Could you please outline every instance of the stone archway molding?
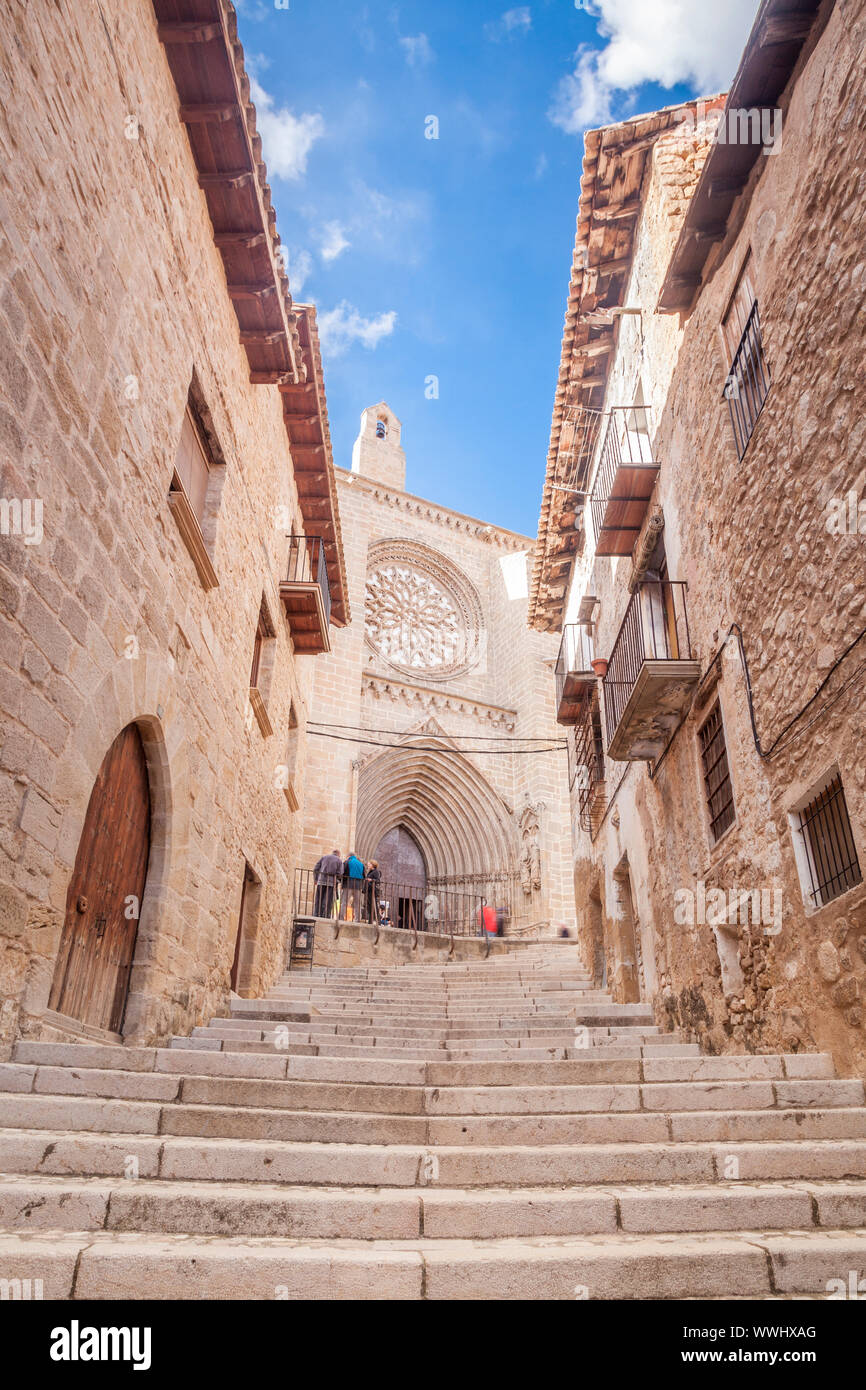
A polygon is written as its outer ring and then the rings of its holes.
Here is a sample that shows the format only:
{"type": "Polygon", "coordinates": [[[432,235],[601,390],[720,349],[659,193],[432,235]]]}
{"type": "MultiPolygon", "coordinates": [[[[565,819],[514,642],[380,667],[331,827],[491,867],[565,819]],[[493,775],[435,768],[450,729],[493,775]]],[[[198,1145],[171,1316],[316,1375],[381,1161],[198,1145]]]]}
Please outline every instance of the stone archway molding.
{"type": "Polygon", "coordinates": [[[513,869],[516,855],[514,821],[506,805],[471,761],[450,740],[432,719],[421,728],[406,733],[402,744],[364,759],[359,771],[356,845],[363,858],[372,855],[383,835],[400,824],[412,834],[424,855],[430,880],[461,877],[478,878],[513,869]]]}
{"type": "Polygon", "coordinates": [[[142,651],[130,659],[120,658],[102,680],[71,732],[59,762],[53,798],[61,813],[50,898],[56,931],[49,971],[33,983],[33,997],[23,1005],[32,1013],[42,1013],[46,1007],[65,913],[66,895],[93,786],[106,751],[124,727],[135,722],[141,733],[147,765],[151,798],[151,846],[146,886],[142,902],[123,1030],[125,1040],[153,1040],[171,1029],[169,1019],[161,1019],[163,994],[170,978],[159,958],[166,939],[182,944],[184,923],[182,907],[189,839],[189,796],[185,717],[182,702],[176,692],[173,664],[161,654],[142,651]]]}

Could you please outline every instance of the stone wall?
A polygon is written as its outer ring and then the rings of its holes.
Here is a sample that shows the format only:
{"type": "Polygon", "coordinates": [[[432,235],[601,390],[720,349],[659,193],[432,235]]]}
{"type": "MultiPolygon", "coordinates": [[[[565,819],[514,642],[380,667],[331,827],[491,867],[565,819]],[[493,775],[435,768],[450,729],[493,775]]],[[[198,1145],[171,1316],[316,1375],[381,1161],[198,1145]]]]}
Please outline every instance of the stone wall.
{"type": "MultiPolygon", "coordinates": [[[[866,626],[863,580],[866,534],[828,530],[834,499],[863,498],[866,391],[862,306],[866,276],[861,225],[866,166],[864,45],[866,34],[863,3],[838,4],[814,51],[807,51],[784,100],[782,149],[759,160],[688,322],[662,317],[640,347],[625,333],[608,400],[639,371],[663,406],[656,416],[655,453],[662,467],[653,504],[663,507],[670,578],[688,581],[688,615],[693,651],[709,675],[706,698],[696,703],[654,776],[645,764],[608,764],[606,817],[595,839],[578,832],[575,844],[583,951],[589,961],[600,921],[589,895],[599,895],[613,978],[619,909],[617,870],[627,860],[643,958],[643,993],[654,1001],[659,1022],[687,1028],[713,1052],[813,1048],[832,1051],[842,1073],[866,1068],[862,997],[866,984],[866,892],[862,884],[817,911],[807,907],[796,864],[793,813],[833,766],[841,773],[861,868],[866,867],[866,742],[863,730],[863,642],[830,674],[832,666],[866,626]],[[749,248],[772,386],[743,459],[738,459],[723,391],[728,366],[719,327],[749,248]],[[736,808],[736,823],[711,847],[697,732],[716,695],[721,701],[736,808]],[[699,886],[779,893],[772,922],[721,927],[677,921],[677,894],[699,886]],[[765,757],[756,750],[743,665],[732,623],[742,628],[758,732],[765,757]],[[827,679],[826,687],[787,738],[782,732],[827,679]]],[[[652,312],[673,240],[659,233],[658,210],[665,197],[661,141],[643,217],[630,298],[652,312]]],[[[596,649],[607,653],[624,614],[631,560],[588,559],[576,582],[601,598],[596,649]]]]}
{"type": "Polygon", "coordinates": [[[281,964],[301,832],[274,771],[290,757],[302,788],[304,749],[288,750],[291,703],[303,730],[312,659],[295,662],[276,587],[286,560],[285,528],[274,525],[278,505],[294,513],[297,501],[277,388],[253,387],[168,66],[148,0],[63,0],[51,5],[6,4],[0,17],[4,62],[0,160],[0,469],[3,497],[42,500],[45,538],[32,546],[15,534],[0,538],[0,700],[5,715],[0,762],[0,983],[3,1035],[40,1036],[65,909],[66,891],[94,778],[109,744],[127,723],[137,720],[144,736],[153,800],[153,844],[126,1017],[125,1034],[147,1044],[184,1031],[225,1007],[236,935],[245,857],[261,881],[257,915],[241,958],[241,990],[252,995],[269,986],[281,964]],[[220,586],[204,591],[166,500],[193,372],[224,466],[224,480],[212,524],[211,556],[220,586]],[[276,631],[268,704],[274,734],[266,739],[247,708],[253,636],[263,597],[276,631]]]}
{"type": "MultiPolygon", "coordinates": [[[[350,922],[340,924],[339,931],[334,923],[318,919],[314,941],[314,967],[349,968],[360,966],[390,967],[435,962],[444,964],[470,961],[477,962],[501,960],[512,952],[518,961],[523,947],[537,945],[538,937],[510,940],[496,939],[491,941],[489,953],[485,941],[476,937],[451,937],[420,932],[415,938],[411,932],[394,928],[383,928],[378,931],[373,926],[350,922]]],[[[577,948],[577,941],[561,938],[545,939],[545,946],[558,945],[565,950],[577,948]]],[[[309,968],[305,965],[295,965],[295,972],[302,973],[309,968]]]]}

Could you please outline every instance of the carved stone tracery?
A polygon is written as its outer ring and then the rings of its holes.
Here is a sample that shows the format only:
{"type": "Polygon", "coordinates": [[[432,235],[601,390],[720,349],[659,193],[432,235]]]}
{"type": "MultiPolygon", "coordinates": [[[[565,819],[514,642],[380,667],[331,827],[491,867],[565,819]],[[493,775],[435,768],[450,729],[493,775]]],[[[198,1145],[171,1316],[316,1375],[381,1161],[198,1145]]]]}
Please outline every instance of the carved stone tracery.
{"type": "Polygon", "coordinates": [[[481,606],[473,585],[457,568],[426,546],[397,540],[383,542],[373,547],[369,558],[366,591],[366,642],[389,666],[413,674],[423,673],[429,680],[447,679],[467,672],[479,660],[482,632],[481,606]]]}

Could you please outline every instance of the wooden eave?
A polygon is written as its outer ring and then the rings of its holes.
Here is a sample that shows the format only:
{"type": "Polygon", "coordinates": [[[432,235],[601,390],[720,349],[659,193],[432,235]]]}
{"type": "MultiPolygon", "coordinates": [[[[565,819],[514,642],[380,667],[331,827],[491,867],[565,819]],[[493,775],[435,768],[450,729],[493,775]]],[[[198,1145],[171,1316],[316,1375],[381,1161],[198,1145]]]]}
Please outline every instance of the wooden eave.
{"type": "Polygon", "coordinates": [[[321,359],[313,310],[293,303],[279,251],[280,241],[247,77],[234,7],[228,0],[153,0],[158,32],[179,97],[179,119],[184,122],[225,272],[229,297],[233,305],[253,384],[279,386],[305,532],[324,539],[332,602],[331,620],[340,627],[349,621],[347,589],[321,359]],[[314,471],[322,475],[315,483],[304,475],[314,471]]]}
{"type": "MultiPolygon", "coordinates": [[[[731,216],[756,167],[764,158],[761,144],[717,142],[711,146],[692,197],[661,289],[658,305],[659,311],[690,313],[700,291],[712,247],[725,238],[731,216]]],[[[830,16],[836,0],[763,0],[724,107],[724,122],[729,111],[777,108],[806,46],[813,47],[830,16]]]]}
{"type": "Polygon", "coordinates": [[[586,491],[595,439],[579,457],[572,456],[576,433],[573,424],[577,407],[600,411],[604,404],[609,373],[618,343],[619,319],[605,312],[624,305],[632,267],[637,229],[643,204],[645,175],[652,149],[659,137],[695,109],[695,103],[686,103],[586,133],[575,241],[531,588],[528,620],[531,627],[552,632],[560,627],[573,559],[582,547],[582,537],[573,527],[582,502],[578,494],[586,491]],[[574,492],[563,490],[573,482],[574,492]]]}

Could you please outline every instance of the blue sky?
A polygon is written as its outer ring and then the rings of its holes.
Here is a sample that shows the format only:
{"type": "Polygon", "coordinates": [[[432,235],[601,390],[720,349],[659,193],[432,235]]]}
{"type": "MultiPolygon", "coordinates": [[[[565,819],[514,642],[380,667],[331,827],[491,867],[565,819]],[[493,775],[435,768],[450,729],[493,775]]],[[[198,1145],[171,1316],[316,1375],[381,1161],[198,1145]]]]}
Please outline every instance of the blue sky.
{"type": "Polygon", "coordinates": [[[315,301],[323,331],[325,377],[336,463],[348,468],[362,408],[385,398],[403,422],[408,490],[514,530],[535,534],[557,370],[579,190],[583,129],[728,86],[754,16],[757,0],[732,0],[711,9],[704,0],[546,0],[519,7],[476,0],[359,4],[344,0],[235,0],[294,298],[315,301]],[[438,398],[427,379],[438,377],[438,398]]]}

